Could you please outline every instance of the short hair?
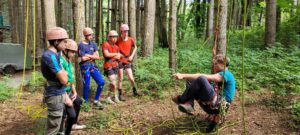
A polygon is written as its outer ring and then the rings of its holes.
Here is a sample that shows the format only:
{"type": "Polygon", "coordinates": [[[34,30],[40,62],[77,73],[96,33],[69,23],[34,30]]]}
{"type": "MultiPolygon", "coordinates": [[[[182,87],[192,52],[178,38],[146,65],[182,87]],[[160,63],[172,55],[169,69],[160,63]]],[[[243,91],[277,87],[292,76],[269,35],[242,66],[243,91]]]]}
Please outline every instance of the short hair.
{"type": "Polygon", "coordinates": [[[230,62],[230,59],[228,57],[224,57],[226,56],[219,54],[221,55],[216,55],[214,59],[215,62],[218,63],[222,64],[226,64],[226,67],[228,67],[230,62]]]}

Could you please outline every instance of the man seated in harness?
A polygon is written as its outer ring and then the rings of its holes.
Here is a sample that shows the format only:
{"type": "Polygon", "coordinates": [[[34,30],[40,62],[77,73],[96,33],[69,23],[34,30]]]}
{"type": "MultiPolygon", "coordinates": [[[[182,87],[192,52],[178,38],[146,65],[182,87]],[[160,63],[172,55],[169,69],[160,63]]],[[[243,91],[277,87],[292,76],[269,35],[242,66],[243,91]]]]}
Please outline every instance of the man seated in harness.
{"type": "Polygon", "coordinates": [[[66,91],[73,103],[73,106],[65,106],[63,118],[61,123],[60,132],[64,132],[65,135],[69,135],[71,133],[71,129],[75,129],[74,130],[78,129],[82,129],[86,127],[85,125],[79,125],[78,122],[78,118],[80,110],[81,105],[83,101],[82,100],[77,94],[77,92],[74,85],[74,79],[72,61],[73,59],[78,50],[78,48],[77,44],[74,40],[70,39],[67,39],[62,42],[64,43],[66,47],[65,51],[63,51],[63,57],[60,57],[60,61],[63,68],[67,71],[68,75],[68,82],[71,84],[65,88],[66,91]],[[66,125],[64,120],[67,115],[67,118],[66,125]]]}
{"type": "Polygon", "coordinates": [[[222,55],[217,55],[213,61],[215,74],[203,74],[199,73],[195,74],[187,74],[177,73],[173,76],[177,79],[185,79],[189,81],[185,91],[182,95],[177,96],[172,99],[178,105],[178,109],[183,112],[191,115],[194,110],[194,105],[193,103],[195,99],[199,104],[204,111],[209,114],[211,119],[210,124],[206,130],[207,132],[211,132],[216,126],[220,119],[221,108],[226,111],[230,105],[233,100],[235,92],[235,80],[233,75],[228,69],[229,59],[222,55]],[[223,89],[222,94],[219,95],[218,92],[220,85],[223,89]],[[224,86],[222,85],[224,81],[224,86]],[[210,83],[214,83],[213,85],[210,83]],[[223,97],[220,96],[223,95],[223,97]],[[226,63],[226,68],[225,66],[226,63]]]}
{"type": "Polygon", "coordinates": [[[106,100],[109,104],[115,104],[115,102],[118,103],[120,102],[118,94],[116,90],[117,88],[116,84],[117,76],[119,69],[118,60],[119,60],[121,55],[119,52],[119,47],[116,45],[118,34],[115,30],[113,30],[108,33],[108,41],[103,43],[102,47],[103,55],[105,60],[104,65],[104,72],[105,74],[108,78],[110,82],[110,91],[106,100]],[[114,101],[112,101],[111,96],[114,96],[114,101]]]}
{"type": "Polygon", "coordinates": [[[66,71],[62,67],[60,63],[61,51],[65,50],[65,44],[62,42],[69,37],[65,29],[58,27],[54,27],[47,30],[46,35],[50,45],[47,50],[44,51],[42,56],[41,63],[41,70],[43,77],[47,80],[47,84],[45,85],[44,98],[44,102],[46,103],[48,112],[46,129],[45,134],[48,135],[55,135],[59,132],[60,124],[62,120],[64,104],[68,106],[73,106],[72,102],[66,93],[65,86],[69,85],[68,80],[68,75],[66,71]]]}
{"type": "Polygon", "coordinates": [[[83,79],[83,97],[86,103],[87,102],[88,102],[90,86],[90,76],[92,76],[95,81],[98,84],[94,100],[94,104],[97,108],[102,109],[104,109],[104,105],[100,103],[100,97],[105,84],[105,80],[103,79],[102,75],[95,62],[95,60],[100,60],[97,44],[92,41],[93,39],[93,31],[92,29],[87,27],[83,29],[83,35],[85,36],[85,40],[79,43],[79,47],[78,52],[80,58],[81,56],[81,61],[79,64],[83,79]]]}
{"type": "Polygon", "coordinates": [[[120,27],[121,36],[118,39],[116,44],[117,44],[120,49],[120,53],[122,54],[119,65],[120,68],[118,76],[119,81],[118,82],[118,86],[119,98],[121,101],[125,101],[125,100],[122,94],[122,89],[123,73],[125,69],[127,76],[127,77],[131,83],[131,84],[133,91],[133,95],[135,96],[139,96],[141,95],[137,92],[136,85],[133,74],[132,69],[132,61],[137,50],[137,47],[133,38],[128,36],[129,26],[126,24],[122,24],[120,27]]]}

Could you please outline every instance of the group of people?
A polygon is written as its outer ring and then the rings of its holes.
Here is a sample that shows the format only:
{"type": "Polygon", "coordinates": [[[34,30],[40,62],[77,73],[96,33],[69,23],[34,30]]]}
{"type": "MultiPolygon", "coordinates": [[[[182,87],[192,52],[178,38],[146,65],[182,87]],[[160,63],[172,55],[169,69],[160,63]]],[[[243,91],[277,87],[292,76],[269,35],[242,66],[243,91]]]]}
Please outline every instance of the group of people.
{"type": "MultiPolygon", "coordinates": [[[[101,60],[96,43],[92,41],[93,39],[93,31],[90,27],[83,30],[84,40],[77,44],[74,40],[70,39],[66,30],[59,27],[54,27],[47,30],[47,38],[49,42],[49,47],[43,54],[41,64],[41,70],[44,77],[47,81],[44,94],[44,101],[48,108],[48,114],[46,130],[46,135],[66,134],[70,134],[72,129],[82,129],[87,126],[78,124],[78,119],[81,103],[89,103],[90,79],[91,75],[97,84],[97,88],[93,103],[98,109],[104,109],[104,105],[100,102],[100,98],[105,82],[95,60],[101,60]],[[83,79],[83,97],[84,101],[78,96],[74,84],[74,76],[72,64],[76,52],[78,55],[80,68],[83,79]]],[[[222,108],[227,110],[233,100],[235,92],[235,80],[233,75],[228,69],[229,63],[229,59],[222,55],[216,55],[213,60],[213,74],[186,74],[178,73],[174,74],[174,79],[187,79],[187,84],[186,89],[183,94],[173,97],[172,100],[177,104],[180,111],[189,114],[193,114],[194,108],[194,100],[196,100],[205,112],[209,114],[208,119],[210,122],[206,132],[210,132],[215,128],[221,117],[222,108]]],[[[105,76],[107,76],[109,83],[109,92],[105,100],[109,104],[115,104],[125,100],[122,87],[123,73],[125,71],[131,83],[133,94],[135,96],[141,96],[137,91],[132,70],[132,62],[136,53],[137,49],[134,39],[128,36],[129,28],[127,24],[121,24],[120,29],[121,37],[116,30],[109,31],[107,36],[108,40],[102,44],[102,51],[104,59],[103,67],[105,76]]]]}
{"type": "MultiPolygon", "coordinates": [[[[46,129],[46,134],[49,135],[66,134],[66,135],[70,134],[72,129],[82,129],[87,126],[78,124],[78,119],[81,103],[89,103],[90,79],[91,75],[97,84],[96,94],[93,103],[96,108],[104,109],[104,105],[100,101],[100,97],[105,84],[105,81],[95,61],[97,60],[101,60],[96,43],[92,41],[93,39],[93,30],[87,27],[83,29],[84,40],[77,44],[74,40],[70,39],[66,30],[60,27],[55,27],[48,29],[46,35],[50,45],[44,52],[41,61],[41,70],[44,77],[47,81],[45,86],[44,97],[43,99],[46,104],[48,109],[48,113],[46,129]],[[84,101],[78,96],[74,84],[75,80],[72,63],[75,61],[74,56],[78,53],[80,69],[82,75],[83,91],[83,97],[84,101]]],[[[141,96],[137,91],[132,70],[132,62],[137,50],[137,47],[133,38],[129,37],[128,34],[129,28],[127,24],[122,24],[120,28],[121,35],[119,38],[117,31],[113,30],[108,33],[108,40],[102,44],[102,49],[104,60],[104,73],[107,77],[109,81],[109,87],[110,91],[106,99],[107,103],[110,104],[120,103],[121,101],[125,101],[122,85],[123,75],[124,69],[127,74],[132,86],[133,96],[141,96]]]]}

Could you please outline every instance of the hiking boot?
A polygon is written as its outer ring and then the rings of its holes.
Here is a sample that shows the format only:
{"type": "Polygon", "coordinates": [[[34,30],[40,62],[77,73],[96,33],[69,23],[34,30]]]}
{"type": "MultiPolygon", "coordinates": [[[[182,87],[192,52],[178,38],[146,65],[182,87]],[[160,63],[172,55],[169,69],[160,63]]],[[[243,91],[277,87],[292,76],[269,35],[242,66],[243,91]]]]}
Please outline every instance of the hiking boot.
{"type": "Polygon", "coordinates": [[[119,100],[122,101],[126,101],[123,95],[121,90],[119,90],[118,97],[119,95],[119,100]]]}
{"type": "Polygon", "coordinates": [[[136,97],[138,97],[142,95],[138,93],[135,87],[133,89],[133,95],[136,97]]]}
{"type": "Polygon", "coordinates": [[[86,126],[86,125],[73,124],[72,129],[73,130],[81,130],[87,127],[86,126]]]}
{"type": "Polygon", "coordinates": [[[114,100],[113,102],[111,98],[112,97],[107,97],[106,100],[107,103],[110,104],[115,104],[114,100]]]}
{"type": "Polygon", "coordinates": [[[179,104],[178,108],[180,111],[189,115],[193,115],[193,113],[192,113],[194,110],[193,106],[188,102],[187,103],[181,104],[179,104]]]}
{"type": "Polygon", "coordinates": [[[179,99],[180,95],[176,95],[178,96],[174,96],[172,99],[173,102],[178,105],[180,104],[179,99]]]}
{"type": "Polygon", "coordinates": [[[207,128],[206,129],[206,133],[210,133],[211,132],[217,127],[217,123],[215,122],[210,122],[207,128]]]}
{"type": "Polygon", "coordinates": [[[101,101],[98,101],[94,102],[95,107],[101,109],[99,110],[103,110],[105,106],[101,103],[99,102],[101,101]]]}

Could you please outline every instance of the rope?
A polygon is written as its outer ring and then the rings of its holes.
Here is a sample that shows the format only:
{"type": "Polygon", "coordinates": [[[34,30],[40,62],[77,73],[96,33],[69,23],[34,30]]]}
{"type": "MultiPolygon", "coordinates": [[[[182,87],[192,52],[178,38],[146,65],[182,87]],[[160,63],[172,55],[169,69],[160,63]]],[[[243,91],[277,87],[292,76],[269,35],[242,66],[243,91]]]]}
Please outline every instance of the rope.
{"type": "Polygon", "coordinates": [[[247,16],[248,15],[247,8],[247,0],[244,0],[244,8],[245,14],[243,20],[244,20],[243,25],[243,33],[242,48],[242,114],[243,128],[243,132],[245,135],[247,131],[246,127],[245,116],[245,104],[244,89],[244,77],[245,79],[244,72],[244,59],[245,53],[244,55],[245,49],[244,51],[245,45],[245,37],[246,33],[245,32],[247,31],[245,31],[247,16]]]}
{"type": "Polygon", "coordinates": [[[29,0],[26,0],[26,21],[25,36],[24,52],[23,68],[22,82],[19,93],[18,94],[18,105],[20,105],[20,99],[22,95],[24,83],[25,81],[25,72],[26,64],[27,58],[26,60],[27,54],[28,38],[28,30],[29,20],[28,22],[29,18],[29,0]]]}

